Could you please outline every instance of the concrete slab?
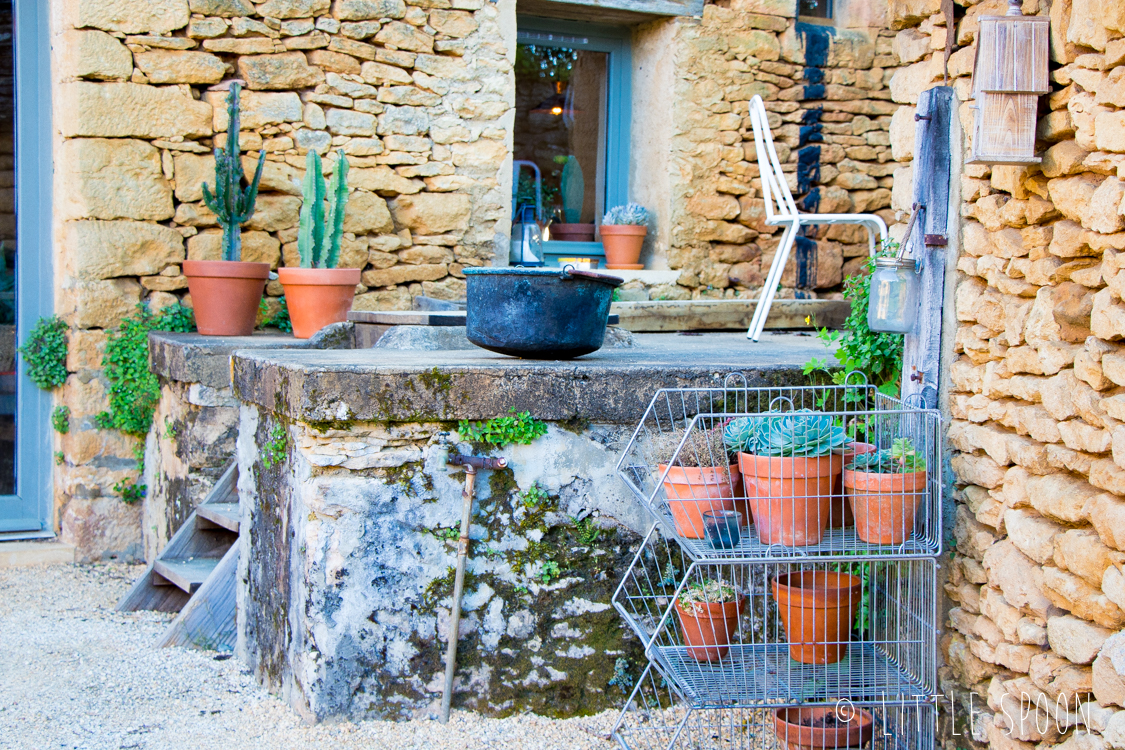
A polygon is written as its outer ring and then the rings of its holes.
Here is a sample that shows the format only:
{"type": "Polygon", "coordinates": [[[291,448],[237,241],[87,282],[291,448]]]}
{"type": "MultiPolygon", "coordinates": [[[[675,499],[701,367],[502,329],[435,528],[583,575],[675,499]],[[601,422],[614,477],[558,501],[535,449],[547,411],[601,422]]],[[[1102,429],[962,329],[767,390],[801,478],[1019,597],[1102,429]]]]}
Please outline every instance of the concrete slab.
{"type": "Polygon", "coordinates": [[[0,568],[20,567],[34,565],[50,564],[73,563],[75,558],[75,546],[57,541],[15,541],[11,542],[0,542],[0,568]]]}

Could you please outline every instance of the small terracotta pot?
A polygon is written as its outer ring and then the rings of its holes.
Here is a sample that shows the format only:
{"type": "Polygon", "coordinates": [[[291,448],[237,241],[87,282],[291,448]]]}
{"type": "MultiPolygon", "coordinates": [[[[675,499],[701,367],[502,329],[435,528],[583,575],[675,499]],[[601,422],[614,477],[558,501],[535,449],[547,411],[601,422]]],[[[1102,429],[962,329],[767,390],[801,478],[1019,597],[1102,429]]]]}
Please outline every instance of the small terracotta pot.
{"type": "Polygon", "coordinates": [[[252,334],[257,317],[259,305],[270,271],[270,264],[257,262],[184,260],[183,273],[187,278],[197,327],[200,334],[218,336],[247,336],[252,334]]]}
{"type": "Polygon", "coordinates": [[[777,708],[774,713],[774,727],[777,738],[789,750],[824,750],[832,748],[863,748],[872,739],[874,727],[874,716],[867,711],[853,708],[848,711],[839,710],[834,707],[777,708]],[[826,717],[835,717],[837,726],[810,726],[801,722],[821,723],[826,717]]]}
{"type": "Polygon", "coordinates": [[[595,225],[592,223],[552,223],[549,228],[551,241],[593,242],[595,234],[595,225]]]}
{"type": "Polygon", "coordinates": [[[647,227],[631,225],[607,225],[603,224],[600,229],[600,235],[606,257],[606,269],[613,269],[624,267],[634,267],[638,264],[644,239],[647,233],[647,227]]]}
{"type": "Polygon", "coordinates": [[[294,268],[285,267],[278,270],[279,279],[285,290],[286,303],[292,323],[294,337],[301,339],[310,338],[327,325],[345,321],[354,299],[356,287],[360,282],[361,270],[352,268],[336,269],[294,268]]]}
{"type": "MultiPolygon", "coordinates": [[[[838,476],[833,488],[833,498],[828,528],[844,528],[852,526],[854,522],[852,511],[849,504],[845,498],[841,477],[838,476]]],[[[841,457],[843,466],[847,466],[857,455],[869,453],[876,450],[876,446],[868,443],[854,442],[847,445],[841,457]]]]}
{"type": "Polygon", "coordinates": [[[847,490],[849,503],[854,513],[857,534],[863,541],[873,544],[902,544],[912,533],[917,510],[925,490],[927,474],[925,470],[908,473],[884,474],[845,470],[843,476],[843,484],[847,490]]]}
{"type": "Polygon", "coordinates": [[[835,664],[846,655],[856,608],[862,598],[862,579],[853,575],[828,571],[805,571],[777,576],[772,582],[772,588],[786,632],[791,658],[803,664],[835,664]]]}
{"type": "Polygon", "coordinates": [[[759,456],[740,452],[738,458],[748,500],[752,510],[760,542],[768,545],[805,546],[818,544],[821,540],[831,512],[833,486],[842,469],[842,456],[830,455],[816,458],[759,456]]]}
{"type": "MultiPolygon", "coordinates": [[[[704,512],[720,510],[740,510],[733,498],[742,493],[742,478],[735,463],[729,467],[730,480],[722,467],[671,467],[664,482],[664,487],[677,532],[683,537],[689,539],[702,539],[705,535],[705,528],[702,516],[704,512]]],[[[667,465],[660,464],[658,468],[662,475],[667,465]]],[[[749,524],[749,517],[744,515],[743,522],[749,524]]]]}
{"type": "Polygon", "coordinates": [[[729,602],[701,603],[690,609],[682,607],[678,600],[675,604],[683,632],[688,654],[698,661],[719,661],[728,653],[731,643],[731,638],[737,628],[744,597],[740,596],[737,600],[729,602]]]}

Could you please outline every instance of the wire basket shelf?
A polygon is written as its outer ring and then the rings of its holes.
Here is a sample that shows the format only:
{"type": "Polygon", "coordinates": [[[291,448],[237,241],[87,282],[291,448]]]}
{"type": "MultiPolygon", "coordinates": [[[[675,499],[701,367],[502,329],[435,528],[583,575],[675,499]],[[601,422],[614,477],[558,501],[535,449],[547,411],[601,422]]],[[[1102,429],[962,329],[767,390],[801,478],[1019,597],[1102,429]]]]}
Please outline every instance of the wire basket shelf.
{"type": "Polygon", "coordinates": [[[921,700],[899,703],[838,701],[824,707],[723,708],[703,711],[693,708],[660,673],[650,664],[641,675],[613,731],[613,738],[626,750],[786,750],[786,740],[790,747],[863,747],[872,750],[931,750],[935,747],[936,711],[932,702],[921,700]]]}
{"type": "Polygon", "coordinates": [[[646,646],[646,655],[693,709],[824,703],[843,698],[855,701],[912,701],[936,691],[937,593],[936,562],[930,559],[890,560],[873,559],[729,562],[695,561],[673,540],[664,540],[654,525],[613,597],[614,606],[646,646]]]}
{"type": "Polygon", "coordinates": [[[941,415],[885,395],[856,378],[854,383],[835,386],[750,388],[729,379],[723,388],[662,389],[654,396],[617,465],[618,474],[668,536],[676,538],[693,560],[777,560],[845,556],[919,558],[940,555],[942,542],[941,415]]]}

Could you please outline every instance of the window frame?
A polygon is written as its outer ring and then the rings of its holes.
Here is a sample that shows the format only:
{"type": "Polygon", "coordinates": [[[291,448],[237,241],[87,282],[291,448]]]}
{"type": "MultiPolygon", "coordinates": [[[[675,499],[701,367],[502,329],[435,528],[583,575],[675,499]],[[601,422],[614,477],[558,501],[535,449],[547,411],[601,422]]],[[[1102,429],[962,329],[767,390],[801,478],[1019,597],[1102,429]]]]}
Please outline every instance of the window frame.
{"type": "MultiPolygon", "coordinates": [[[[631,31],[629,27],[577,22],[517,14],[517,43],[606,53],[608,57],[605,126],[605,205],[595,208],[595,225],[600,226],[601,215],[610,208],[628,203],[629,169],[630,165],[631,87],[631,31]],[[560,37],[556,39],[547,38],[524,39],[525,33],[560,37]]],[[[600,243],[545,241],[543,245],[545,255],[605,256],[600,243]]],[[[551,260],[545,257],[545,263],[550,266],[551,260]]]]}

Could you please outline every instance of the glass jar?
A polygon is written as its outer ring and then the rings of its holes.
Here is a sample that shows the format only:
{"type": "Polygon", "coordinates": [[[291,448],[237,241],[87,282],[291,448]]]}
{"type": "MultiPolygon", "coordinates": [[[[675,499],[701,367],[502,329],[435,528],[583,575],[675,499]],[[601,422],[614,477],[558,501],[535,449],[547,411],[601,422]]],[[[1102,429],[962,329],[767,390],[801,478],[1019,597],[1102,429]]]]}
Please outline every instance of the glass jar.
{"type": "Polygon", "coordinates": [[[868,327],[875,332],[906,333],[913,329],[921,299],[921,277],[915,270],[915,260],[906,258],[880,257],[875,259],[875,269],[870,281],[868,327]]]}

